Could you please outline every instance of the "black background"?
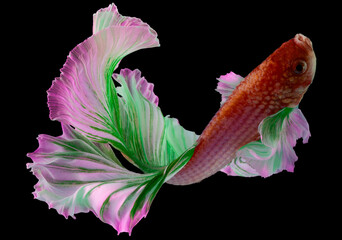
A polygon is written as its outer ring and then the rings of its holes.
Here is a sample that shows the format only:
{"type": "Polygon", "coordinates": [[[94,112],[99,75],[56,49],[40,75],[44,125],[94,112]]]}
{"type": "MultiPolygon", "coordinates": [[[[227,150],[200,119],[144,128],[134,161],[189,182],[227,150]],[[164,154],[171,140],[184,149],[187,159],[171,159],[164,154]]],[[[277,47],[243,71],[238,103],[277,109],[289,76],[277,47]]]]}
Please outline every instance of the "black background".
{"type": "MultiPolygon", "coordinates": [[[[134,228],[130,239],[193,239],[210,237],[220,239],[255,237],[294,237],[302,233],[308,235],[321,233],[328,234],[334,232],[333,219],[339,216],[340,207],[335,205],[339,189],[335,182],[324,174],[330,174],[339,158],[327,156],[332,150],[332,131],[328,129],[337,124],[338,117],[332,114],[341,108],[331,91],[333,85],[327,84],[337,80],[327,75],[339,70],[332,66],[334,62],[332,58],[339,51],[332,41],[332,33],[338,31],[337,25],[338,15],[333,13],[338,6],[325,1],[298,2],[282,1],[269,4],[259,2],[195,1],[191,4],[180,1],[130,1],[116,0],[120,14],[140,18],[158,32],[161,47],[138,51],[126,57],[118,68],[139,68],[148,81],[155,83],[155,92],[159,97],[163,114],[178,118],[182,126],[199,134],[219,108],[220,96],[215,90],[217,82],[215,78],[232,71],[244,77],[278,47],[297,33],[301,33],[311,38],[317,57],[317,69],[314,81],[300,104],[300,108],[309,122],[312,136],[307,144],[303,145],[300,139],[295,149],[298,156],[294,173],[283,172],[265,179],[229,177],[222,173],[218,173],[198,184],[180,187],[165,184],[157,195],[146,218],[141,220],[134,228]]],[[[32,161],[24,155],[38,148],[37,135],[42,133],[57,136],[61,134],[60,124],[49,120],[46,93],[53,79],[59,75],[59,70],[63,65],[70,50],[92,34],[92,14],[99,9],[109,5],[111,1],[50,1],[43,4],[27,2],[11,8],[10,12],[19,22],[12,21],[11,29],[18,35],[16,44],[18,51],[13,54],[9,65],[14,66],[11,93],[11,99],[20,101],[11,109],[16,117],[7,120],[8,130],[16,129],[8,134],[7,140],[14,149],[10,162],[10,174],[5,181],[8,204],[6,225],[13,227],[11,232],[13,236],[24,233],[36,239],[47,239],[54,238],[73,239],[77,238],[128,239],[128,234],[124,233],[118,236],[112,227],[103,223],[91,213],[76,215],[76,220],[71,219],[66,220],[53,209],[48,210],[47,204],[34,199],[31,193],[37,180],[26,168],[25,163],[32,161]]],[[[340,135],[340,128],[334,128],[333,134],[340,135]]]]}

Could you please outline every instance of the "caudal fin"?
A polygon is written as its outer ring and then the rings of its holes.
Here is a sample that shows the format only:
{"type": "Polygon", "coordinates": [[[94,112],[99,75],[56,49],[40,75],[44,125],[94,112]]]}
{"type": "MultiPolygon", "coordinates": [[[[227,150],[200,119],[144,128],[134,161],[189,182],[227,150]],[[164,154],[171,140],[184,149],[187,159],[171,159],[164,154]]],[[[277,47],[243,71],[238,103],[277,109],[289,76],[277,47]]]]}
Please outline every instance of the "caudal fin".
{"type": "Polygon", "coordinates": [[[119,232],[131,232],[135,224],[146,215],[154,198],[161,186],[185,165],[192,155],[194,142],[199,136],[181,127],[176,119],[163,116],[158,105],[158,98],[153,91],[153,85],[147,82],[138,70],[123,69],[120,73],[112,75],[122,58],[130,53],[140,49],[159,46],[156,32],[139,19],[121,16],[114,4],[100,10],[94,16],[93,35],[77,46],[71,51],[61,71],[60,77],[56,78],[48,92],[48,102],[51,119],[62,122],[63,135],[56,137],[40,134],[38,150],[27,155],[34,161],[27,165],[38,179],[34,194],[37,199],[47,202],[49,207],[53,208],[66,217],[82,212],[92,212],[103,221],[111,225],[119,232]],[[110,145],[120,151],[145,173],[142,174],[134,173],[124,168],[116,157],[110,145]]]}

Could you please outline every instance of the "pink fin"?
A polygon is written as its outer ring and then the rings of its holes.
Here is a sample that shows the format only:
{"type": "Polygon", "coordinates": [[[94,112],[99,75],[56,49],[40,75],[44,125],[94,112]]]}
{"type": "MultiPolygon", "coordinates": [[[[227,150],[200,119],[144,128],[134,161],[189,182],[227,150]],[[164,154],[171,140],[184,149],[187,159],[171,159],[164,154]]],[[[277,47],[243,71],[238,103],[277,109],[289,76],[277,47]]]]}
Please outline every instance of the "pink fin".
{"type": "Polygon", "coordinates": [[[61,70],[61,75],[53,81],[52,87],[48,90],[48,104],[50,111],[50,118],[73,126],[77,129],[96,141],[111,141],[121,145],[123,144],[118,133],[119,105],[112,77],[113,72],[123,57],[137,50],[147,48],[159,46],[157,35],[148,25],[135,18],[127,18],[119,14],[116,9],[115,5],[111,5],[107,10],[100,10],[101,14],[107,13],[106,16],[113,15],[112,20],[108,26],[101,25],[101,30],[97,32],[72,50],[69,55],[66,62],[61,70]],[[109,8],[110,12],[106,12],[109,8]]]}
{"type": "Polygon", "coordinates": [[[141,174],[135,173],[123,168],[115,156],[108,144],[98,143],[93,143],[85,137],[68,126],[63,125],[63,135],[58,137],[54,137],[47,135],[40,135],[39,139],[39,147],[35,152],[27,154],[34,162],[26,165],[39,180],[35,187],[34,195],[36,199],[46,202],[50,208],[56,209],[58,213],[62,215],[66,218],[70,216],[75,218],[75,214],[83,212],[92,212],[104,222],[109,224],[115,228],[118,232],[127,232],[130,234],[133,228],[142,218],[146,216],[153,199],[159,189],[165,180],[165,176],[161,173],[141,174]]]}
{"type": "Polygon", "coordinates": [[[236,87],[244,78],[232,72],[230,72],[225,75],[221,75],[217,80],[219,81],[216,89],[221,95],[221,106],[225,102],[232,93],[236,87]]]}
{"type": "Polygon", "coordinates": [[[297,139],[303,138],[303,143],[307,143],[308,139],[310,136],[309,126],[302,112],[297,108],[285,108],[277,113],[264,119],[259,126],[259,131],[261,138],[261,140],[250,143],[244,146],[237,152],[236,157],[226,168],[221,170],[231,176],[242,176],[246,177],[257,176],[268,177],[284,170],[291,172],[293,172],[295,163],[298,159],[293,148],[296,144],[297,139]]]}
{"type": "Polygon", "coordinates": [[[126,80],[128,88],[131,89],[133,87],[137,88],[140,93],[150,102],[156,106],[158,106],[159,98],[155,94],[153,90],[154,89],[154,85],[153,83],[149,83],[145,78],[146,77],[141,77],[141,73],[140,70],[136,69],[132,71],[132,70],[126,68],[121,70],[120,69],[120,74],[113,74],[113,77],[115,80],[118,79],[118,75],[120,75],[126,80]]]}

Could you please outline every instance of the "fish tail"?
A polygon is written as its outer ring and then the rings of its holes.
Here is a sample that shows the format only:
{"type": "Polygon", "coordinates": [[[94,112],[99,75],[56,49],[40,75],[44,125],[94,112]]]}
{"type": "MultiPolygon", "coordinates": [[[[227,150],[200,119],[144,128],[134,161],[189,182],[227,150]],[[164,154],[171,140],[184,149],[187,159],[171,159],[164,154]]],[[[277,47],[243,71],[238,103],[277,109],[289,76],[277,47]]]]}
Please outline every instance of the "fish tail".
{"type": "Polygon", "coordinates": [[[48,104],[50,111],[50,118],[61,122],[63,131],[62,136],[39,135],[39,149],[27,155],[34,161],[26,165],[38,179],[34,194],[35,198],[46,202],[52,208],[67,218],[81,212],[92,212],[104,222],[114,227],[119,232],[131,232],[133,228],[148,212],[151,204],[161,186],[186,164],[192,154],[193,144],[198,137],[195,133],[188,131],[181,127],[177,119],[164,116],[158,106],[159,99],[153,91],[153,84],[147,82],[139,70],[122,69],[119,73],[113,74],[122,58],[130,53],[140,49],[159,46],[156,32],[140,19],[123,16],[119,14],[115,5],[111,3],[109,7],[99,10],[94,16],[93,35],[75,47],[70,53],[61,71],[60,77],[56,78],[48,92],[48,104]],[[144,173],[138,173],[125,169],[111,148],[117,149],[133,164],[144,173]]]}

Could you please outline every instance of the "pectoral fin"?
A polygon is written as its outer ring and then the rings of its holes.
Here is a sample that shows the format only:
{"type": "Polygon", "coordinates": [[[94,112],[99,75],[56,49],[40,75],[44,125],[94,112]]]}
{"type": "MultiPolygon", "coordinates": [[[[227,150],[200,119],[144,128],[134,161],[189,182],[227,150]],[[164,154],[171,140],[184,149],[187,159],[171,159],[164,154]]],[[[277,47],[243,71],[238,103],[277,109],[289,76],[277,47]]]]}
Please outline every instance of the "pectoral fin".
{"type": "Polygon", "coordinates": [[[302,112],[297,108],[285,108],[277,113],[264,119],[259,126],[259,131],[261,138],[261,140],[250,143],[244,146],[237,152],[236,157],[229,165],[221,170],[229,175],[236,176],[242,176],[246,177],[257,176],[267,177],[284,170],[291,172],[293,172],[295,163],[298,158],[293,148],[296,144],[297,139],[303,138],[303,143],[307,143],[308,139],[310,136],[309,126],[302,112]]]}

